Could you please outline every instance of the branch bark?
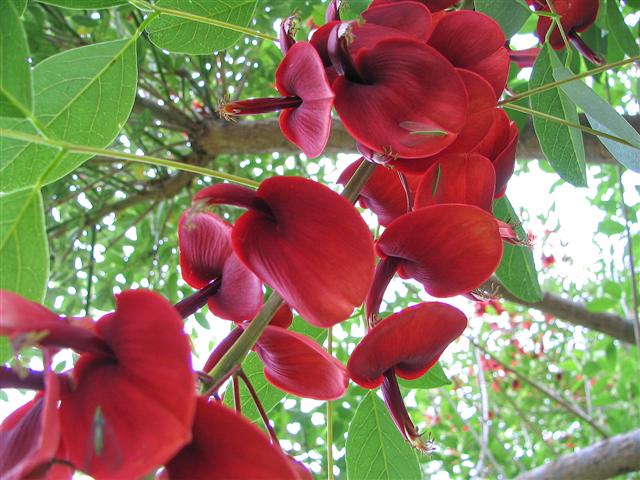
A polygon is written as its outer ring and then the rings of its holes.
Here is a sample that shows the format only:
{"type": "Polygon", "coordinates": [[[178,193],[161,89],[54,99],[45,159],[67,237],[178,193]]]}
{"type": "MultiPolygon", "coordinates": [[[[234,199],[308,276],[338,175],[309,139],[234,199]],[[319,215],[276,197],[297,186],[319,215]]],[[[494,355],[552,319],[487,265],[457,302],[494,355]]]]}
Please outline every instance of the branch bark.
{"type": "Polygon", "coordinates": [[[516,480],[544,480],[548,479],[559,480],[579,479],[584,480],[599,480],[613,477],[622,474],[640,470],[640,428],[625,434],[616,436],[592,445],[572,454],[561,457],[553,462],[544,465],[536,469],[520,475],[516,480]]]}
{"type": "Polygon", "coordinates": [[[490,292],[496,292],[497,296],[516,304],[536,309],[573,324],[583,326],[600,332],[630,344],[635,344],[633,321],[610,313],[597,313],[587,310],[584,305],[547,292],[539,302],[527,302],[510,293],[498,280],[492,278],[481,287],[490,292]]]}

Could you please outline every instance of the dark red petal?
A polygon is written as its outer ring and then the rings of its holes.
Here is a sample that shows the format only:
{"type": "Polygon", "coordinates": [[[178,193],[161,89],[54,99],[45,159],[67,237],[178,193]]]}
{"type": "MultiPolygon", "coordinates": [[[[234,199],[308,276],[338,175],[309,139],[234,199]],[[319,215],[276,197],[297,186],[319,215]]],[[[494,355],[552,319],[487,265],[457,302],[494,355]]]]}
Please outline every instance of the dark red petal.
{"type": "MultiPolygon", "coordinates": [[[[557,14],[561,17],[561,23],[567,35],[572,31],[581,32],[586,30],[595,22],[598,12],[599,6],[599,2],[595,0],[555,0],[553,3],[557,14]]],[[[540,16],[538,20],[537,29],[537,34],[541,43],[544,43],[548,31],[552,24],[552,19],[545,16],[540,16]]],[[[550,38],[550,42],[554,49],[562,49],[565,45],[564,40],[558,28],[555,26],[550,38]]],[[[538,10],[550,11],[547,5],[543,8],[538,10]]]]}
{"type": "MultiPolygon", "coordinates": [[[[362,206],[371,210],[376,214],[381,225],[386,226],[394,220],[407,212],[407,201],[406,194],[399,179],[397,172],[392,169],[378,166],[365,185],[362,190],[359,197],[362,206]]],[[[346,184],[360,164],[365,160],[361,159],[349,165],[343,172],[337,181],[341,184],[346,184]]],[[[415,175],[407,175],[407,180],[409,184],[412,196],[416,188],[419,181],[420,177],[415,175]]]]}
{"type": "Polygon", "coordinates": [[[57,407],[60,396],[60,387],[58,377],[51,369],[50,359],[45,359],[45,390],[44,394],[39,393],[35,398],[15,411],[3,421],[0,427],[0,472],[3,480],[16,480],[29,477],[30,473],[45,471],[58,450],[60,438],[60,420],[57,407]]]}
{"type": "Polygon", "coordinates": [[[509,141],[510,133],[510,121],[506,113],[501,109],[496,109],[494,112],[494,117],[490,128],[482,142],[475,147],[472,151],[482,155],[488,158],[493,162],[497,157],[505,148],[509,141]]]}
{"type": "Polygon", "coordinates": [[[226,260],[233,252],[231,245],[231,228],[229,224],[211,212],[196,212],[188,208],[181,216],[178,227],[179,253],[179,258],[182,276],[186,283],[197,290],[203,288],[212,281],[220,277],[226,260]]]}
{"type": "Polygon", "coordinates": [[[328,140],[331,126],[331,111],[333,104],[334,94],[328,82],[322,61],[313,46],[306,42],[299,42],[291,47],[279,66],[275,76],[277,89],[284,95],[294,95],[302,99],[302,103],[299,107],[281,111],[280,117],[280,126],[285,137],[295,144],[308,156],[313,158],[321,154],[325,147],[328,140]]]}
{"type": "Polygon", "coordinates": [[[496,197],[503,195],[507,185],[508,180],[510,179],[514,171],[515,165],[516,152],[518,141],[519,133],[517,125],[515,122],[511,122],[509,133],[509,139],[505,147],[497,156],[494,160],[493,164],[496,174],[496,197]]]}
{"type": "MultiPolygon", "coordinates": [[[[460,0],[414,0],[428,7],[431,12],[443,10],[456,4],[460,0]]],[[[389,4],[401,1],[402,0],[374,0],[372,3],[370,8],[376,6],[389,4]]]]}
{"type": "Polygon", "coordinates": [[[476,288],[489,278],[499,265],[502,255],[503,247],[496,220],[493,216],[475,206],[456,204],[442,204],[424,208],[405,215],[394,221],[383,233],[377,243],[378,254],[402,259],[398,272],[402,278],[412,278],[422,283],[427,293],[437,297],[448,297],[468,292],[476,288]]]}
{"type": "Polygon", "coordinates": [[[271,325],[286,329],[290,327],[293,321],[293,314],[290,307],[284,303],[276,312],[270,322],[270,326],[271,325]]]}
{"type": "Polygon", "coordinates": [[[301,334],[270,325],[265,330],[254,348],[264,364],[264,374],[268,381],[280,389],[297,396],[322,400],[334,400],[341,397],[347,389],[349,378],[343,365],[336,359],[330,355],[319,345],[311,339],[301,334]]]}
{"type": "Polygon", "coordinates": [[[165,466],[171,480],[209,480],[215,478],[233,480],[244,480],[299,479],[296,470],[279,448],[270,444],[268,439],[258,428],[243,417],[219,403],[207,401],[203,396],[197,399],[196,417],[193,426],[193,440],[186,446],[165,466]]]}
{"type": "Polygon", "coordinates": [[[341,22],[339,21],[331,21],[322,26],[315,31],[311,37],[310,44],[315,48],[321,59],[325,67],[331,66],[331,60],[327,48],[328,40],[333,28],[341,22]]]}
{"type": "Polygon", "coordinates": [[[191,357],[189,341],[183,330],[182,320],[174,308],[163,298],[149,291],[135,290],[122,293],[116,297],[116,311],[100,319],[97,325],[100,334],[107,342],[115,354],[115,359],[86,354],[81,356],[73,372],[77,386],[73,391],[63,394],[60,410],[62,435],[69,460],[79,469],[97,479],[137,478],[148,473],[155,467],[162,464],[190,440],[192,423],[195,407],[195,382],[191,366],[191,357]]]}
{"type": "Polygon", "coordinates": [[[258,278],[240,262],[236,255],[232,253],[225,263],[222,272],[222,280],[220,288],[208,301],[209,308],[213,314],[221,318],[239,322],[252,319],[262,306],[263,300],[262,284],[258,278]]]}
{"type": "Polygon", "coordinates": [[[470,154],[456,154],[443,157],[439,163],[431,167],[422,178],[416,193],[414,209],[418,209],[437,204],[455,203],[473,205],[479,207],[491,213],[496,183],[496,175],[492,163],[485,157],[475,153],[470,154]]]}
{"type": "Polygon", "coordinates": [[[57,315],[41,305],[30,301],[10,291],[0,290],[0,335],[4,335],[9,337],[20,346],[21,336],[25,335],[24,341],[30,343],[29,334],[34,333],[38,344],[45,346],[62,347],[72,348],[80,352],[110,353],[108,346],[96,335],[92,324],[81,319],[65,318],[57,315]],[[42,335],[46,331],[46,335],[42,335]]]}
{"type": "Polygon", "coordinates": [[[273,219],[253,209],[239,218],[233,229],[232,242],[238,256],[253,272],[282,296],[286,302],[306,320],[317,326],[329,327],[347,318],[355,306],[360,305],[367,294],[374,270],[374,254],[371,235],[368,228],[355,208],[345,199],[322,184],[298,177],[272,177],[263,182],[257,192],[258,197],[271,209],[273,219]]]}
{"type": "Polygon", "coordinates": [[[462,10],[454,12],[447,13],[437,24],[428,43],[445,56],[456,67],[468,69],[483,76],[493,87],[497,98],[501,95],[507,80],[509,67],[509,54],[504,46],[506,39],[498,23],[490,17],[481,13],[467,10],[462,10]]]}
{"type": "Polygon", "coordinates": [[[361,50],[355,57],[357,68],[366,84],[352,82],[344,77],[338,77],[333,84],[336,95],[335,103],[336,109],[346,129],[357,141],[378,152],[390,153],[405,158],[420,158],[438,153],[452,143],[463,128],[466,118],[468,101],[465,87],[459,74],[443,56],[428,46],[415,41],[395,38],[379,42],[374,48],[361,50]]]}
{"type": "Polygon", "coordinates": [[[394,314],[378,323],[373,329],[369,331],[350,356],[347,367],[352,380],[366,388],[375,388],[382,383],[385,371],[393,368],[398,376],[407,379],[414,379],[420,377],[432,367],[449,344],[461,335],[467,325],[467,319],[461,311],[449,305],[436,302],[424,302],[394,314]]]}

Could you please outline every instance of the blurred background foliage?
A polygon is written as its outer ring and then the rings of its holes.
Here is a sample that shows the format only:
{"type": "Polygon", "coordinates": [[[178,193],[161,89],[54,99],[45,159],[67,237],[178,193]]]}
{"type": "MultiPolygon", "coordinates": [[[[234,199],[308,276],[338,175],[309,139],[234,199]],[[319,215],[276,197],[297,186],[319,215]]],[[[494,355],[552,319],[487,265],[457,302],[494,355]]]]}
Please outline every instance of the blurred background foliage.
{"type": "MultiPolygon", "coordinates": [[[[424,472],[436,478],[511,477],[608,436],[624,432],[640,425],[638,353],[633,345],[559,319],[548,313],[498,299],[483,303],[455,302],[470,315],[470,328],[440,362],[448,378],[422,388],[405,390],[412,418],[436,443],[433,455],[419,457],[424,472]]],[[[43,190],[51,257],[51,275],[45,304],[68,315],[97,316],[114,308],[113,293],[130,288],[151,288],[175,302],[193,291],[181,280],[178,264],[177,223],[194,193],[213,179],[191,176],[175,190],[168,187],[176,171],[96,157],[43,190]]],[[[589,165],[589,189],[574,189],[557,178],[544,160],[522,158],[508,192],[528,232],[534,237],[533,249],[543,290],[583,304],[592,312],[608,312],[630,320],[634,315],[632,280],[626,249],[631,240],[635,259],[640,258],[638,227],[638,176],[610,164],[589,165]],[[579,244],[569,225],[572,215],[595,230],[579,244]],[[625,186],[626,214],[621,187],[625,186]],[[633,239],[626,236],[629,223],[633,239]]],[[[138,102],[113,148],[188,162],[202,153],[202,127],[220,122],[215,109],[220,100],[274,95],[274,72],[282,56],[275,43],[244,37],[231,49],[203,56],[166,53],[143,36],[137,45],[139,74],[138,102]]],[[[66,49],[131,36],[141,21],[141,12],[130,6],[99,10],[70,10],[31,0],[23,16],[34,63],[66,49]]],[[[256,381],[283,446],[321,477],[326,477],[326,404],[283,396],[257,376],[256,381]]],[[[222,154],[206,157],[206,166],[258,181],[273,175],[302,175],[334,186],[338,174],[351,158],[341,154],[310,160],[301,155],[276,152],[262,155],[222,154]]],[[[260,0],[252,27],[275,35],[276,21],[296,11],[301,20],[298,38],[305,38],[313,25],[323,23],[324,5],[318,0],[260,0]]],[[[593,89],[623,113],[638,115],[638,68],[631,67],[593,78],[593,89]]],[[[365,391],[353,385],[343,399],[333,403],[335,477],[346,478],[345,445],[349,423],[365,391]]],[[[203,311],[187,321],[199,367],[229,325],[203,311]]],[[[344,363],[363,332],[362,317],[357,313],[334,330],[334,354],[344,363]]],[[[603,11],[595,27],[585,36],[611,61],[621,58],[620,47],[608,33],[603,11]]],[[[382,307],[390,312],[427,298],[417,285],[397,283],[382,307]]],[[[638,34],[638,2],[628,1],[620,5],[633,33],[638,34]]],[[[514,69],[509,86],[515,93],[527,89],[527,73],[514,69]]],[[[530,43],[536,20],[533,15],[520,31],[521,44],[530,43]]],[[[575,54],[574,72],[591,68],[575,54]]],[[[220,209],[231,221],[241,213],[235,208],[220,209]]],[[[354,0],[348,3],[355,13],[367,3],[354,0]]],[[[56,369],[70,368],[69,360],[62,359],[56,369]]],[[[306,332],[322,340],[323,332],[306,332]]],[[[526,118],[513,116],[525,126],[526,118]]]]}

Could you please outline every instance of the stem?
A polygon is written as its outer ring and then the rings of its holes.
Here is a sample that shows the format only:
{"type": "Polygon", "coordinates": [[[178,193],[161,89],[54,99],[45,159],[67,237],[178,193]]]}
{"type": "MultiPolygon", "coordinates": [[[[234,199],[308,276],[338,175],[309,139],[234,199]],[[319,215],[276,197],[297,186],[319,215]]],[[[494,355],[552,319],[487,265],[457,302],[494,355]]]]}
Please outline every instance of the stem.
{"type": "Polygon", "coordinates": [[[573,123],[558,117],[517,105],[505,105],[503,107],[524,113],[567,126],[571,128],[577,129],[589,134],[602,137],[622,144],[634,148],[638,149],[638,147],[623,139],[607,133],[600,131],[578,124],[573,123]]]}
{"type": "Polygon", "coordinates": [[[181,162],[150,156],[143,156],[112,150],[103,149],[73,144],[62,141],[46,138],[42,136],[34,135],[3,128],[0,128],[0,137],[4,137],[63,149],[71,153],[86,153],[120,160],[137,162],[146,164],[166,167],[188,172],[209,176],[220,179],[225,180],[252,188],[257,188],[260,183],[252,180],[199,166],[187,164],[181,162]]]}
{"type": "Polygon", "coordinates": [[[233,388],[234,405],[235,409],[238,414],[241,414],[242,410],[241,405],[241,400],[239,387],[238,374],[234,375],[232,380],[233,388]]]}
{"type": "MultiPolygon", "coordinates": [[[[569,65],[571,60],[572,54],[568,37],[561,23],[561,18],[558,14],[556,10],[554,5],[553,0],[547,0],[547,4],[550,10],[555,16],[552,20],[552,22],[559,31],[565,45],[567,52],[567,57],[565,62],[565,66],[569,65]]],[[[546,37],[545,42],[549,42],[549,39],[554,29],[552,26],[547,33],[546,37]]]]}
{"type": "Polygon", "coordinates": [[[352,203],[355,203],[362,189],[375,169],[377,164],[367,161],[363,161],[358,167],[349,181],[343,190],[341,194],[343,196],[352,203]]]}
{"type": "Polygon", "coordinates": [[[550,90],[564,84],[592,76],[596,74],[622,66],[640,61],[640,56],[636,56],[634,57],[603,65],[598,67],[562,80],[552,82],[532,89],[498,102],[498,105],[503,105],[520,100],[521,99],[550,90]]]}
{"type": "MultiPolygon", "coordinates": [[[[327,401],[327,428],[326,432],[327,440],[327,480],[334,480],[333,467],[334,462],[332,449],[333,447],[333,410],[331,401],[327,401]]],[[[327,341],[327,351],[329,355],[333,355],[333,333],[332,328],[329,327],[327,341]]]]}
{"type": "Polygon", "coordinates": [[[275,431],[269,421],[268,416],[262,404],[259,399],[258,395],[250,381],[242,369],[240,369],[236,375],[241,378],[250,394],[259,413],[264,425],[268,432],[271,438],[272,443],[280,448],[281,448],[275,431]]]}
{"type": "Polygon", "coordinates": [[[249,28],[215,19],[201,16],[187,12],[159,6],[148,2],[144,0],[139,0],[131,1],[129,2],[137,8],[148,9],[153,11],[157,14],[163,14],[213,26],[226,29],[260,38],[265,40],[278,41],[277,38],[249,28]]]}

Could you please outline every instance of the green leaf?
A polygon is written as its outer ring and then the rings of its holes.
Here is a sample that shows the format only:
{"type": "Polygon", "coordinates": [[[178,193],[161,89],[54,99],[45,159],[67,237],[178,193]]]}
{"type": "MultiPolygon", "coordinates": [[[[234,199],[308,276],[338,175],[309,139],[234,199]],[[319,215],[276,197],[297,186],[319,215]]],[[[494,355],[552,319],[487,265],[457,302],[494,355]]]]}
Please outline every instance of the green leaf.
{"type": "MultiPolygon", "coordinates": [[[[176,53],[199,54],[207,54],[231,47],[241,37],[242,33],[227,29],[185,19],[166,14],[162,14],[159,18],[153,21],[147,28],[150,40],[160,48],[176,53]]],[[[214,0],[158,0],[157,6],[181,11],[243,27],[247,27],[251,21],[257,4],[257,0],[236,0],[232,1],[214,0]]]]}
{"type": "MultiPolygon", "coordinates": [[[[91,45],[70,50],[49,58],[37,65],[34,71],[35,115],[49,137],[81,145],[103,148],[112,143],[129,116],[135,97],[137,73],[135,41],[128,39],[91,45]]],[[[51,166],[57,150],[19,141],[3,139],[0,146],[0,191],[11,191],[53,182],[67,174],[88,159],[91,155],[67,154],[55,167],[51,166]]],[[[2,126],[32,133],[37,133],[27,125],[2,122],[2,126]]]]}
{"type": "MultiPolygon", "coordinates": [[[[561,85],[562,91],[577,105],[584,111],[590,124],[594,129],[608,133],[623,139],[635,146],[635,148],[623,144],[619,142],[601,137],[598,137],[603,144],[616,160],[626,167],[636,172],[640,172],[640,134],[607,102],[581,81],[574,81],[561,85]]],[[[572,72],[561,66],[553,68],[553,75],[556,80],[563,80],[572,76],[572,72]]]]}
{"type": "Polygon", "coordinates": [[[27,189],[0,196],[0,253],[0,289],[10,290],[28,299],[38,302],[43,301],[49,270],[49,257],[44,218],[42,199],[39,189],[27,189]]]}
{"type": "MultiPolygon", "coordinates": [[[[496,276],[508,291],[522,300],[530,302],[536,302],[541,300],[543,296],[538,280],[538,276],[531,249],[525,246],[512,245],[505,242],[502,260],[496,272],[496,276]]],[[[520,238],[527,238],[527,234],[521,224],[515,211],[507,198],[503,196],[495,201],[493,207],[493,214],[501,221],[515,225],[515,230],[520,238]]]]}
{"type": "MultiPolygon", "coordinates": [[[[533,123],[543,153],[556,172],[566,181],[576,186],[587,186],[584,145],[581,132],[576,129],[534,116],[533,123]]],[[[556,88],[532,96],[530,100],[531,108],[537,111],[561,118],[573,123],[579,123],[577,110],[564,93],[556,88]]],[[[536,88],[555,81],[553,74],[553,68],[561,65],[557,56],[547,42],[542,48],[535,63],[530,81],[530,88],[536,88]]]]}
{"type": "Polygon", "coordinates": [[[5,336],[0,336],[0,364],[5,364],[9,362],[13,356],[13,350],[9,338],[5,336]]]}
{"type": "Polygon", "coordinates": [[[451,381],[447,377],[440,364],[441,363],[436,363],[428,372],[418,379],[412,380],[407,380],[399,378],[398,379],[400,386],[414,389],[431,389],[440,387],[450,385],[451,381]]]}
{"type": "Polygon", "coordinates": [[[19,15],[22,16],[26,10],[28,2],[28,0],[12,0],[14,4],[19,15]]]}
{"type": "Polygon", "coordinates": [[[640,48],[636,42],[634,36],[630,31],[617,5],[620,3],[612,0],[606,0],[606,20],[607,28],[623,51],[630,57],[640,55],[640,48]]]}
{"type": "Polygon", "coordinates": [[[13,0],[9,0],[4,6],[0,19],[0,112],[3,117],[28,117],[33,108],[33,89],[30,65],[27,60],[30,55],[25,32],[21,21],[18,3],[13,0]]]}
{"type": "Polygon", "coordinates": [[[625,226],[608,218],[599,223],[598,231],[607,235],[612,235],[621,233],[625,231],[625,226]]]}
{"type": "Polygon", "coordinates": [[[520,30],[532,13],[522,0],[503,0],[499,1],[493,0],[474,0],[476,10],[489,16],[495,19],[502,29],[506,37],[510,38],[520,30]]]}
{"type": "Polygon", "coordinates": [[[376,395],[375,391],[370,391],[362,400],[349,426],[346,449],[347,479],[352,480],[362,480],[379,479],[398,480],[422,479],[421,469],[414,449],[406,442],[395,426],[384,404],[376,395]]]}
{"type": "Polygon", "coordinates": [[[81,10],[90,9],[103,9],[123,5],[129,3],[125,0],[38,0],[39,2],[64,8],[81,10]]]}

